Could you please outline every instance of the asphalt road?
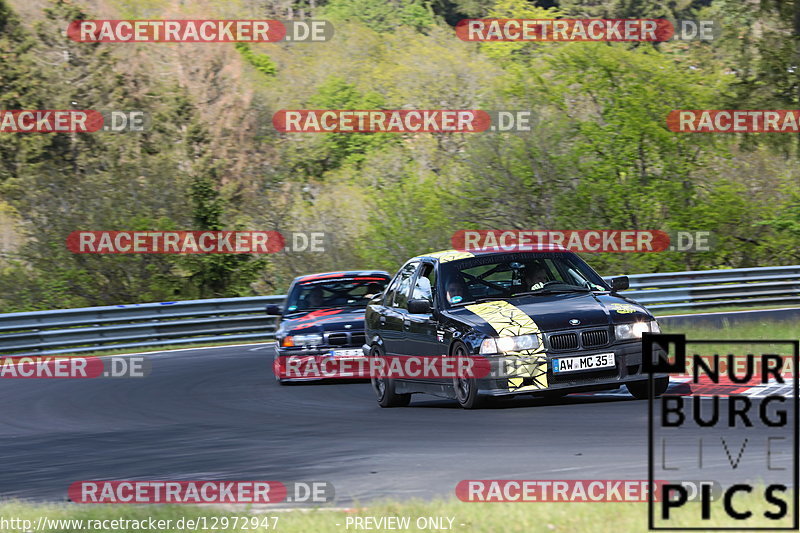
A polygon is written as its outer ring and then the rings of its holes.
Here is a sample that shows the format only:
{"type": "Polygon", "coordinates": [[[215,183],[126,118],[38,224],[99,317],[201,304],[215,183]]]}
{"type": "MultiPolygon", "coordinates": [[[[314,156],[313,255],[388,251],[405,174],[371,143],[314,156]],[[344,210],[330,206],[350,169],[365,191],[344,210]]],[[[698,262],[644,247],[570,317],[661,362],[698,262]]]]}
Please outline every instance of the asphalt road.
{"type": "MultiPolygon", "coordinates": [[[[398,498],[452,496],[456,484],[463,479],[647,479],[647,403],[623,396],[589,397],[570,396],[559,400],[524,398],[503,401],[486,410],[463,411],[452,401],[417,395],[409,408],[380,409],[368,383],[305,384],[280,388],[271,377],[272,346],[258,345],[154,353],[146,356],[152,361],[152,374],[146,378],[71,380],[43,379],[0,379],[0,496],[44,500],[65,500],[67,488],[74,481],[96,479],[235,479],[333,482],[339,506],[386,497],[398,498]]],[[[690,439],[673,452],[669,465],[682,468],[674,478],[719,479],[697,471],[695,446],[690,439]]],[[[758,478],[765,466],[746,451],[734,479],[758,478]]],[[[725,464],[719,449],[705,459],[706,468],[725,464]]],[[[732,453],[739,449],[738,430],[727,430],[732,453]]],[[[772,460],[790,466],[789,456],[772,460]]]]}

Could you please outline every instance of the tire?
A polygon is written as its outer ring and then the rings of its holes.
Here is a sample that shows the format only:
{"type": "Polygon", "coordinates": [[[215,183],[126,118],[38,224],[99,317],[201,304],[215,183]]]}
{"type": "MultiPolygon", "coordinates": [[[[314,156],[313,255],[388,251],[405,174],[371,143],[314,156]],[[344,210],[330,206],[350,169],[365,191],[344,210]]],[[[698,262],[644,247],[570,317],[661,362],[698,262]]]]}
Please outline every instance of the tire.
{"type": "MultiPolygon", "coordinates": [[[[630,394],[637,399],[649,399],[648,388],[648,380],[642,381],[627,383],[626,386],[630,394]]],[[[663,377],[654,379],[654,397],[657,397],[661,395],[667,390],[669,383],[669,377],[663,377]]]]}
{"type": "MultiPolygon", "coordinates": [[[[390,378],[380,377],[372,377],[371,384],[377,398],[378,403],[382,408],[405,407],[409,405],[411,400],[411,394],[396,394],[394,381],[390,378]]],[[[373,347],[370,357],[379,357],[383,355],[382,350],[378,347],[373,347]]]]}
{"type": "MultiPolygon", "coordinates": [[[[453,384],[455,397],[461,408],[468,409],[477,409],[484,405],[484,398],[478,395],[478,390],[476,378],[453,377],[453,384]]],[[[452,353],[452,357],[467,357],[468,353],[465,345],[459,342],[455,344],[452,353]]]]}

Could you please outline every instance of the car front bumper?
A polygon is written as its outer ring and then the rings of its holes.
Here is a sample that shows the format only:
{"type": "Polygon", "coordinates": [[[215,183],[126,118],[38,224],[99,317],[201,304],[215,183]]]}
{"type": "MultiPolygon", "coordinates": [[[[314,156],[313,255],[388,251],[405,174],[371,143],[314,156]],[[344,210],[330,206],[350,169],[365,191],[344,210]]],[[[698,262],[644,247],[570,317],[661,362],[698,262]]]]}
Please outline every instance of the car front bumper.
{"type": "Polygon", "coordinates": [[[349,358],[352,359],[367,360],[362,354],[359,346],[335,346],[317,347],[310,349],[286,349],[276,346],[275,358],[273,364],[273,373],[277,379],[287,382],[295,382],[316,381],[335,378],[350,379],[369,379],[368,375],[364,376],[357,373],[335,372],[337,365],[328,363],[335,362],[337,358],[332,355],[332,350],[352,350],[358,354],[349,358]],[[291,369],[302,369],[300,375],[291,369]]]}
{"type": "MultiPolygon", "coordinates": [[[[484,378],[477,379],[478,394],[489,396],[502,396],[526,393],[541,393],[562,392],[569,393],[612,389],[631,382],[640,382],[648,379],[648,374],[642,372],[642,344],[638,342],[625,342],[597,349],[568,353],[549,353],[538,356],[546,359],[546,376],[536,375],[544,370],[543,362],[538,372],[532,372],[526,375],[515,374],[511,375],[498,371],[484,378]],[[557,358],[587,356],[614,352],[615,366],[601,369],[554,373],[552,367],[552,361],[557,358]]],[[[656,374],[656,377],[665,377],[669,374],[656,374]]]]}

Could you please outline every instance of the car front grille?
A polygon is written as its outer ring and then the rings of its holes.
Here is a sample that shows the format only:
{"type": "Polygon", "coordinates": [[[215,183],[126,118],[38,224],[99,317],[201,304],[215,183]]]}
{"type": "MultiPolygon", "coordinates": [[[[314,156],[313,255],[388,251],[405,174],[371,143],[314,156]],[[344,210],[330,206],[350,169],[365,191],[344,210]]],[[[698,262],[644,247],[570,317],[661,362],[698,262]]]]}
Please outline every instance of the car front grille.
{"type": "Polygon", "coordinates": [[[608,332],[606,329],[598,329],[596,330],[591,330],[582,332],[582,336],[581,338],[583,347],[592,347],[603,346],[609,343],[608,332]]]}
{"type": "Polygon", "coordinates": [[[575,349],[578,345],[576,333],[567,333],[563,334],[550,335],[549,339],[550,343],[552,349],[558,350],[575,349]]]}
{"type": "Polygon", "coordinates": [[[344,346],[348,344],[349,338],[349,333],[332,333],[328,335],[328,344],[335,346],[344,346]]]}
{"type": "Polygon", "coordinates": [[[362,332],[337,332],[325,334],[326,344],[332,346],[361,347],[365,342],[365,334],[362,332]]]}

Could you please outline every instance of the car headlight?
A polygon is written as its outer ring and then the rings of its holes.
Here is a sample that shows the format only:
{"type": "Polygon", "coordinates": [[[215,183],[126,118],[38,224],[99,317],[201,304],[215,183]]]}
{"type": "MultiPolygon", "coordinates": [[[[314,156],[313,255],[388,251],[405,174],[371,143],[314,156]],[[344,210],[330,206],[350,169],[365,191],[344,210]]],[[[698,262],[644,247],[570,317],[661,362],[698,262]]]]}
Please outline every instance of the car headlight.
{"type": "Polygon", "coordinates": [[[483,340],[480,349],[480,354],[493,354],[513,352],[528,350],[535,350],[541,345],[537,335],[523,335],[521,336],[489,338],[483,340]]]}
{"type": "Polygon", "coordinates": [[[656,333],[660,333],[660,328],[655,320],[650,321],[629,323],[627,324],[619,324],[615,326],[615,336],[617,340],[622,340],[641,339],[644,332],[656,333]]]}
{"type": "Polygon", "coordinates": [[[289,347],[316,346],[323,343],[323,337],[319,334],[307,334],[303,335],[286,336],[282,339],[281,344],[282,347],[289,347]]]}

